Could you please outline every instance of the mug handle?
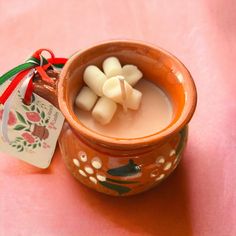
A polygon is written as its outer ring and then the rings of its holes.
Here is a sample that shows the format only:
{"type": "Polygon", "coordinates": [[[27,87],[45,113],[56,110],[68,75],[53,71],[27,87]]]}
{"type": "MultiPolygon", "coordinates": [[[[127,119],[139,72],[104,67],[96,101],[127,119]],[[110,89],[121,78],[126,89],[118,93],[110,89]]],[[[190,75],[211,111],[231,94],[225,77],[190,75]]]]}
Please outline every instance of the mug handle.
{"type": "Polygon", "coordinates": [[[36,74],[36,75],[33,81],[34,87],[34,92],[41,97],[45,99],[51,103],[57,108],[59,109],[58,98],[57,91],[57,87],[59,79],[59,72],[54,70],[49,70],[46,72],[49,77],[52,78],[52,82],[50,83],[43,80],[42,80],[40,75],[36,74]]]}

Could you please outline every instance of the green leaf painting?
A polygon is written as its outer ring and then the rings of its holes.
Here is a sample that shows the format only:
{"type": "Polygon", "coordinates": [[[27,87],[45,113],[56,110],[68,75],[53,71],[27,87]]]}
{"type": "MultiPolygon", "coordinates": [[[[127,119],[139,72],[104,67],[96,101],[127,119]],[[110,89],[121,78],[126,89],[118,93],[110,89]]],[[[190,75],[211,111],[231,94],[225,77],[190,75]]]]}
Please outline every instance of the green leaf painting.
{"type": "Polygon", "coordinates": [[[105,187],[115,191],[119,194],[121,194],[119,195],[127,193],[132,190],[131,189],[131,188],[124,186],[119,185],[110,183],[106,181],[105,182],[99,181],[99,185],[100,184],[105,187]]]}
{"type": "Polygon", "coordinates": [[[184,148],[187,136],[188,128],[187,126],[184,128],[179,132],[180,136],[180,141],[176,149],[176,155],[179,156],[182,152],[184,148]]]}
{"type": "Polygon", "coordinates": [[[137,181],[131,181],[121,180],[117,180],[109,178],[105,179],[110,182],[112,182],[120,184],[136,184],[140,182],[137,181]]]}
{"type": "Polygon", "coordinates": [[[122,166],[115,168],[111,169],[107,171],[108,173],[109,174],[113,176],[132,176],[137,174],[141,171],[140,167],[136,164],[135,164],[133,160],[129,160],[129,163],[123,166],[122,166]]]}
{"type": "Polygon", "coordinates": [[[45,117],[45,112],[43,110],[41,113],[41,118],[44,119],[45,117]]]}
{"type": "Polygon", "coordinates": [[[20,140],[18,139],[22,137],[16,137],[16,140],[20,140]]]}
{"type": "Polygon", "coordinates": [[[16,110],[17,117],[19,121],[25,124],[27,124],[24,117],[18,112],[16,110]]]}
{"type": "Polygon", "coordinates": [[[22,105],[22,106],[26,111],[30,111],[30,110],[26,105],[22,105]]]}
{"type": "Polygon", "coordinates": [[[25,127],[26,129],[26,126],[19,124],[20,125],[16,125],[14,128],[14,130],[18,130],[16,131],[23,130],[25,127]]]}
{"type": "Polygon", "coordinates": [[[32,103],[34,103],[35,99],[35,95],[33,93],[32,95],[32,103]]]}

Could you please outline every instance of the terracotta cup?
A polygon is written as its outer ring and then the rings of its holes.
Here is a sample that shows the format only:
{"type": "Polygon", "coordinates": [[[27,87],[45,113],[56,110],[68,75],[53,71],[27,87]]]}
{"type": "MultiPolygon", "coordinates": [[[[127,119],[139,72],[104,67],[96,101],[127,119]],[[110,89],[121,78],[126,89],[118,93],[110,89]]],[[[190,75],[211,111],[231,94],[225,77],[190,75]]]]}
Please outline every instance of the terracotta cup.
{"type": "Polygon", "coordinates": [[[174,56],[160,48],[138,42],[130,41],[109,41],[75,53],[68,61],[61,72],[57,88],[57,94],[53,93],[52,101],[55,103],[55,95],[57,95],[59,106],[66,120],[59,141],[61,152],[67,167],[74,177],[85,185],[100,192],[111,195],[118,196],[124,196],[136,194],[152,188],[168,177],[174,170],[177,166],[181,158],[187,139],[187,125],[193,115],[196,105],[197,98],[195,86],[190,74],[183,64],[174,56]],[[104,136],[93,131],[83,125],[74,113],[74,101],[77,94],[83,84],[83,72],[88,65],[93,64],[101,68],[103,60],[110,56],[114,56],[118,57],[122,64],[133,64],[139,67],[144,74],[144,78],[150,80],[164,90],[172,102],[174,113],[172,121],[165,129],[159,132],[143,138],[121,139],[104,136]]]}

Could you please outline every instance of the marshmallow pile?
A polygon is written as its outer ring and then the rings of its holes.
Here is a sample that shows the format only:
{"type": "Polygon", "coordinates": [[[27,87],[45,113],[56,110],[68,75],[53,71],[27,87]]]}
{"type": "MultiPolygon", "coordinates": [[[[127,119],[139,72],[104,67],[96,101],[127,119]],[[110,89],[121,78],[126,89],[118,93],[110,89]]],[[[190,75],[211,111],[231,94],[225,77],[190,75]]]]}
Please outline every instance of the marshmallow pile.
{"type": "Polygon", "coordinates": [[[122,67],[118,58],[114,57],[109,57],[103,61],[103,72],[97,66],[91,65],[86,68],[83,75],[83,80],[87,86],[82,87],[80,91],[75,100],[75,104],[79,109],[87,111],[92,111],[92,115],[95,120],[104,125],[108,124],[112,119],[117,109],[117,103],[129,109],[136,110],[138,109],[141,101],[142,96],[141,92],[133,88],[142,77],[143,75],[141,71],[137,67],[133,65],[125,65],[122,67]]]}

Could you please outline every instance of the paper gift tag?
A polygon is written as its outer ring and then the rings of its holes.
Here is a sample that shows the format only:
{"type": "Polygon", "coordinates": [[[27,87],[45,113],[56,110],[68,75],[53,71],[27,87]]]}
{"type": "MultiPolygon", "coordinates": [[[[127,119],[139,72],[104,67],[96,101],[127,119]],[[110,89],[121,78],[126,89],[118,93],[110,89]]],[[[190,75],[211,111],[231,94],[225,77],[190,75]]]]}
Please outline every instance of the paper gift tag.
{"type": "MultiPolygon", "coordinates": [[[[17,158],[40,168],[47,168],[51,161],[56,146],[57,140],[63,125],[64,118],[59,110],[46,100],[35,94],[33,94],[33,102],[28,106],[23,103],[19,93],[19,91],[13,101],[8,121],[8,134],[10,143],[4,141],[1,131],[0,134],[0,151],[11,155],[17,158]]],[[[6,88],[10,82],[6,82],[4,86],[0,86],[0,95],[6,88]]],[[[0,128],[2,124],[1,122],[3,111],[3,106],[0,105],[0,128]]]]}

